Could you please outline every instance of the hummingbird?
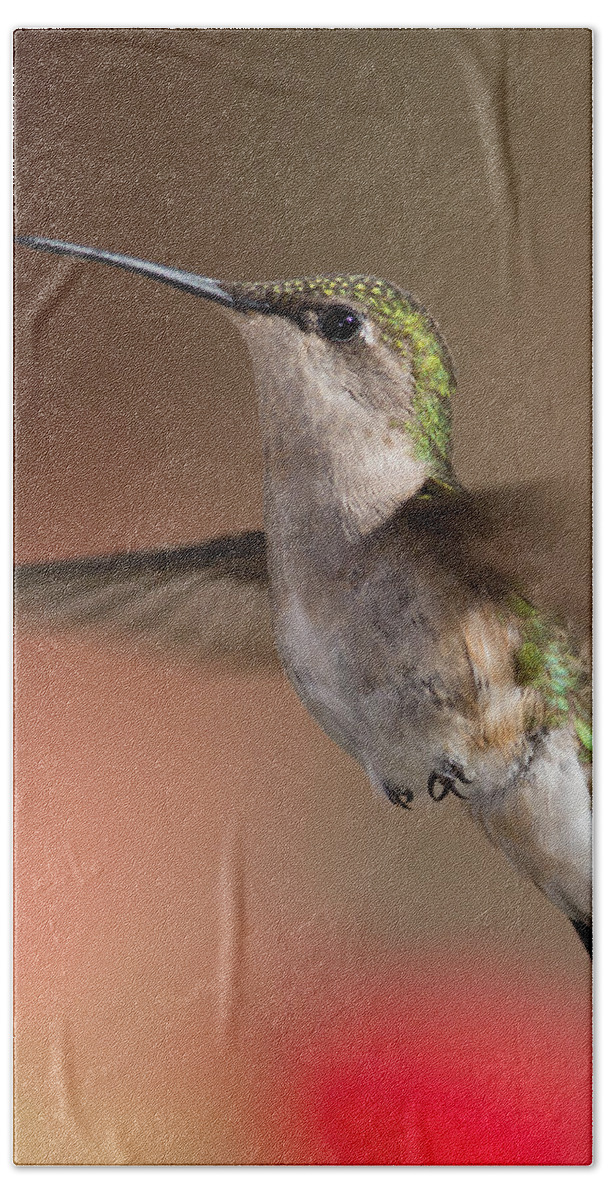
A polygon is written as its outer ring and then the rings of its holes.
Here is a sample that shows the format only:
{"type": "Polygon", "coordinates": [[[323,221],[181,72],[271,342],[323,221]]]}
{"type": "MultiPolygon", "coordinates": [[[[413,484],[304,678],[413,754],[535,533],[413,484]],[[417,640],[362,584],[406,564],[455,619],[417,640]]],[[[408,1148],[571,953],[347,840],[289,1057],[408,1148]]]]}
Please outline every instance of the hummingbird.
{"type": "Polygon", "coordinates": [[[21,246],[109,265],[148,277],[224,307],[248,346],[256,383],[264,459],[264,528],[200,545],[27,566],[17,572],[17,601],[32,613],[130,628],[164,628],[171,638],[202,640],[211,652],[234,649],[239,640],[228,614],[241,606],[241,626],[257,627],[249,652],[264,659],[273,641],[281,664],[304,705],[332,740],[360,763],[374,788],[405,811],[423,794],[438,802],[453,793],[497,848],[565,914],[591,955],[590,673],[587,660],[566,625],[536,603],[507,565],[524,509],[531,526],[529,499],[516,504],[497,488],[472,493],[459,484],[452,465],[451,406],[456,379],[449,351],[433,318],[411,294],[392,283],[367,275],[326,275],[263,283],[227,282],[125,255],[44,237],[18,237],[21,246]],[[228,582],[232,600],[220,603],[217,588],[228,582]]]}

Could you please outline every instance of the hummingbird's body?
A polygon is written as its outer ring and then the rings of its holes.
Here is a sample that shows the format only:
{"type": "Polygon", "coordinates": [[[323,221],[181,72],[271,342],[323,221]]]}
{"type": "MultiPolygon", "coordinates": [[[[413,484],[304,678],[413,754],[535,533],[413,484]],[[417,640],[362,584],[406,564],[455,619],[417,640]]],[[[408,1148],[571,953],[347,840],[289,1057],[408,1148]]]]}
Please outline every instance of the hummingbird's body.
{"type": "MultiPolygon", "coordinates": [[[[487,568],[472,556],[466,528],[476,526],[471,502],[453,478],[450,456],[450,398],[454,383],[449,355],[431,319],[411,297],[383,281],[358,276],[309,279],[272,284],[227,284],[172,271],[166,281],[226,305],[250,346],[258,388],[265,466],[265,526],[274,630],[281,661],[301,699],[330,737],[360,762],[374,785],[404,807],[427,791],[436,800],[454,791],[491,838],[570,918],[585,941],[589,941],[591,816],[586,774],[590,732],[585,707],[586,676],[564,633],[519,596],[510,578],[487,568]]],[[[25,239],[35,246],[105,260],[161,278],[165,269],[46,239],[25,239]]]]}

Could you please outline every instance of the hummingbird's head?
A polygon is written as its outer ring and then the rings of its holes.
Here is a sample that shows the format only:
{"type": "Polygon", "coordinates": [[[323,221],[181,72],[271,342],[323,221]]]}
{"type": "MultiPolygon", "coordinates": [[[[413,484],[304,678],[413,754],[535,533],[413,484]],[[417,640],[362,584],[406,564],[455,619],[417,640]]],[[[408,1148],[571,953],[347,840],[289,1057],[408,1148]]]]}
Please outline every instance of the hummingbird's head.
{"type": "Polygon", "coordinates": [[[397,438],[403,433],[413,454],[426,468],[426,474],[448,483],[451,477],[451,394],[456,384],[449,352],[432,318],[410,294],[376,277],[353,275],[303,278],[269,283],[221,283],[233,298],[236,312],[246,313],[253,332],[250,341],[255,359],[255,344],[262,341],[264,370],[268,371],[270,358],[277,358],[278,347],[284,364],[319,378],[336,403],[346,394],[361,408],[386,421],[388,430],[397,438]]]}

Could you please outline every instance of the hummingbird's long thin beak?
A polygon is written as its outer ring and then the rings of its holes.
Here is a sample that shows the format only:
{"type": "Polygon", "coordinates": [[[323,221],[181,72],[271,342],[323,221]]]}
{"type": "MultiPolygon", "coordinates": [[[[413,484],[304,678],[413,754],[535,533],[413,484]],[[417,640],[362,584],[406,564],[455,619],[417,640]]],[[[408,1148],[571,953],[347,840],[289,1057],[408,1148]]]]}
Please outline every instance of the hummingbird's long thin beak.
{"type": "Polygon", "coordinates": [[[38,236],[21,236],[16,238],[18,244],[34,249],[45,250],[53,253],[111,265],[164,283],[202,298],[208,299],[228,307],[241,309],[262,307],[253,302],[248,303],[241,298],[235,299],[218,280],[201,276],[193,273],[125,255],[90,247],[38,236]]]}

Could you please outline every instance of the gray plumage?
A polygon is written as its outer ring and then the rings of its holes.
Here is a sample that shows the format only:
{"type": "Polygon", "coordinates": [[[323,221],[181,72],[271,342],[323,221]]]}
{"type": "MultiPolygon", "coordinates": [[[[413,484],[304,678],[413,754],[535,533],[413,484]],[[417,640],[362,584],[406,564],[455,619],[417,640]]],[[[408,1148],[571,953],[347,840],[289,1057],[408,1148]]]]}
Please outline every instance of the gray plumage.
{"type": "Polygon", "coordinates": [[[64,620],[95,621],[161,642],[165,637],[205,645],[210,653],[229,653],[239,628],[250,630],[240,650],[267,657],[270,625],[266,587],[279,657],[297,692],[329,736],[360,762],[375,787],[406,808],[415,796],[456,793],[488,836],[568,917],[590,947],[591,816],[588,786],[588,667],[564,628],[540,609],[537,588],[522,597],[523,541],[533,526],[547,550],[531,497],[518,510],[516,495],[467,495],[454,478],[451,462],[450,398],[455,382],[448,352],[432,320],[412,297],[384,281],[363,277],[322,277],[267,284],[233,284],[61,242],[26,238],[26,244],[134,270],[224,305],[248,343],[257,383],[265,466],[266,569],[260,533],[203,547],[48,568],[26,568],[18,588],[29,608],[64,620]],[[233,627],[225,614],[241,606],[241,619],[233,627]],[[265,631],[260,642],[251,632],[259,618],[265,631]]]}

